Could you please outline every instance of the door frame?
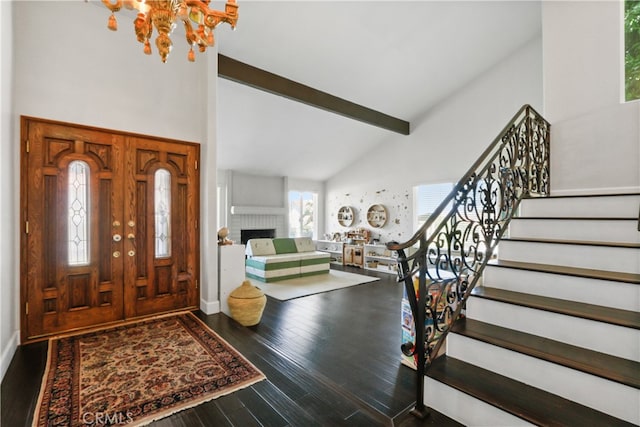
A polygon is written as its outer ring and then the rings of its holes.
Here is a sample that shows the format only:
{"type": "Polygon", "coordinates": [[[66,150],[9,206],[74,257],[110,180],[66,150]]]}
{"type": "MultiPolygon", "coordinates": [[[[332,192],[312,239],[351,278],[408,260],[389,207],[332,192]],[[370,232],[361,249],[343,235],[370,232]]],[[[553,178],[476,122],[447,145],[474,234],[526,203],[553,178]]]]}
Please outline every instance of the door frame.
{"type": "MultiPolygon", "coordinates": [[[[29,288],[27,280],[28,266],[28,254],[27,250],[29,227],[28,196],[27,198],[28,182],[25,178],[28,168],[30,145],[29,138],[29,123],[36,122],[66,127],[73,129],[102,132],[127,139],[139,138],[158,142],[188,145],[194,147],[196,151],[196,160],[193,171],[195,175],[193,183],[196,187],[193,192],[195,196],[192,206],[196,220],[195,229],[195,250],[193,256],[195,263],[193,275],[195,279],[194,302],[187,307],[169,311],[177,311],[197,309],[200,298],[200,255],[201,237],[199,225],[201,221],[200,214],[200,143],[185,141],[110,129],[21,115],[20,120],[20,213],[19,218],[20,244],[20,326],[21,344],[45,340],[52,336],[70,332],[76,329],[33,337],[28,337],[28,312],[29,288]]],[[[155,313],[134,317],[127,317],[124,312],[122,320],[107,323],[113,325],[129,321],[136,318],[142,318],[159,314],[155,313]]],[[[95,329],[99,324],[77,329],[95,329]]],[[[126,181],[129,172],[125,169],[123,179],[126,181]]],[[[126,163],[123,168],[131,167],[126,163]]]]}

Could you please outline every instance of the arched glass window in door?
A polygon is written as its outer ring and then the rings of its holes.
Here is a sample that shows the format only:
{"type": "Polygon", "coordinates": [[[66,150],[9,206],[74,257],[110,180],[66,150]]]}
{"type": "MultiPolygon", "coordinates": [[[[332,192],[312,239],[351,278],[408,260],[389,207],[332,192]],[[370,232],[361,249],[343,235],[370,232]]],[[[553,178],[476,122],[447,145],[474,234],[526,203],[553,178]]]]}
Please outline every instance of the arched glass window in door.
{"type": "Polygon", "coordinates": [[[89,182],[90,169],[87,163],[83,161],[76,160],[71,162],[68,167],[68,215],[67,219],[68,239],[68,262],[70,266],[81,266],[89,264],[89,182]]]}
{"type": "Polygon", "coordinates": [[[169,171],[165,169],[158,169],[154,175],[154,205],[155,227],[155,257],[159,258],[171,257],[171,175],[169,171]]]}

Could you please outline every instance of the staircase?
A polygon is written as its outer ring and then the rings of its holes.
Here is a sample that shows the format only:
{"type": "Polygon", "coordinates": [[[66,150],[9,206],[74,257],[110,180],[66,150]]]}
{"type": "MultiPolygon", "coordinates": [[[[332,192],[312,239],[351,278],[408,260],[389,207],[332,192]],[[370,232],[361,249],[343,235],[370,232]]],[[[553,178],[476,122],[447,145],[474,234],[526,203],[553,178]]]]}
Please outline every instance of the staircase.
{"type": "Polygon", "coordinates": [[[522,200],[517,217],[510,222],[509,236],[499,243],[497,260],[490,261],[467,303],[466,317],[457,321],[447,337],[445,355],[434,360],[428,370],[424,389],[426,405],[466,425],[473,426],[559,425],[582,426],[640,425],[640,237],[638,213],[640,194],[556,197],[522,200]]]}

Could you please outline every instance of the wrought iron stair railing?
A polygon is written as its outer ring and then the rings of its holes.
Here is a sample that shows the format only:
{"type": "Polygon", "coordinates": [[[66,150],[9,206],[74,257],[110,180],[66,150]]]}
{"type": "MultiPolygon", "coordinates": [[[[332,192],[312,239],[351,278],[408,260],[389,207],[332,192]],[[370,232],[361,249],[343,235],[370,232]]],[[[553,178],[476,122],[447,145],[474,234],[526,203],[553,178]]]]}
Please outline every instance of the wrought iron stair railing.
{"type": "Polygon", "coordinates": [[[412,412],[416,416],[423,418],[429,413],[424,403],[424,376],[431,363],[440,353],[446,337],[455,320],[464,315],[466,302],[482,275],[483,269],[494,254],[495,249],[523,197],[548,196],[550,189],[550,124],[529,105],[524,105],[458,183],[413,237],[404,243],[390,242],[386,248],[398,252],[399,282],[403,282],[413,315],[416,341],[402,344],[403,354],[414,358],[416,365],[416,405],[412,412]]]}

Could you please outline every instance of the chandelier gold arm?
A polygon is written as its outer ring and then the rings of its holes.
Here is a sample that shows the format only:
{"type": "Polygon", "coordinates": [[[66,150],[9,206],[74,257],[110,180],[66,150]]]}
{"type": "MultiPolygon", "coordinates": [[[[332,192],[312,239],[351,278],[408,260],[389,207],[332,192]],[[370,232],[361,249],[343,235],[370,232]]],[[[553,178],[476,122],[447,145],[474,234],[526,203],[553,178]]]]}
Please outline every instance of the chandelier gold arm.
{"type": "Polygon", "coordinates": [[[222,22],[229,24],[234,30],[238,19],[238,6],[235,0],[227,0],[225,12],[209,9],[210,0],[102,0],[103,4],[112,12],[108,22],[108,28],[114,31],[117,30],[117,22],[114,14],[123,8],[134,9],[139,12],[134,22],[134,28],[138,42],[144,43],[144,53],[151,54],[150,40],[154,26],[158,34],[155,43],[163,63],[166,61],[172,46],[170,35],[178,19],[183,21],[186,34],[186,40],[190,47],[188,58],[192,62],[196,59],[192,47],[197,44],[200,52],[205,52],[207,47],[214,45],[215,41],[213,31],[222,22]],[[195,30],[191,22],[198,25],[195,30]]]}
{"type": "Polygon", "coordinates": [[[112,13],[120,10],[122,6],[122,0],[116,0],[113,2],[109,0],[102,0],[102,2],[106,7],[110,9],[112,13]]]}

